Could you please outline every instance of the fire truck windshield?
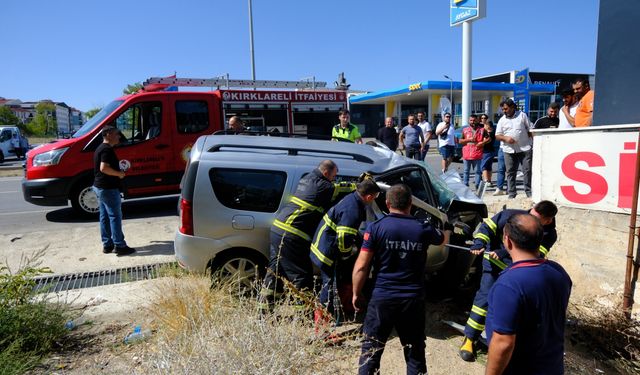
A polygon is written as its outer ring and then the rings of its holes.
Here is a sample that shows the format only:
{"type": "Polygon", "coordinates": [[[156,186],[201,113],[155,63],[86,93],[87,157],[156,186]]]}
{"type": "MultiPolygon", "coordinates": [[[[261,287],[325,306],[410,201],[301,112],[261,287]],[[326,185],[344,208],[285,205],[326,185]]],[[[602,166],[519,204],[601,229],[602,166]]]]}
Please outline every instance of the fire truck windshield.
{"type": "Polygon", "coordinates": [[[123,103],[123,100],[115,100],[110,103],[104,107],[90,119],[79,129],[73,134],[72,138],[78,138],[88,133],[92,130],[99,124],[116,109],[123,103]]]}

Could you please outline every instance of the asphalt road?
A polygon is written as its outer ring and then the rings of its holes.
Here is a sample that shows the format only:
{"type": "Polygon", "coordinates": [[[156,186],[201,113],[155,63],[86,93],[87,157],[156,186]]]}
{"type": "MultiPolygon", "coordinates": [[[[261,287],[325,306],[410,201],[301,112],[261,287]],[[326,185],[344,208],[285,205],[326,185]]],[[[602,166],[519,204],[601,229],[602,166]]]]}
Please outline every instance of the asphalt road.
{"type": "MultiPolygon", "coordinates": [[[[34,205],[25,201],[22,196],[21,183],[22,177],[1,177],[0,182],[0,234],[8,234],[50,230],[54,231],[67,229],[69,225],[78,226],[89,226],[93,227],[97,225],[97,219],[79,217],[72,211],[71,207],[48,207],[34,205]]],[[[123,213],[124,219],[151,217],[173,216],[177,215],[177,196],[160,197],[123,201],[123,213]]]]}
{"type": "MultiPolygon", "coordinates": [[[[77,216],[70,207],[49,207],[30,204],[23,199],[21,188],[22,177],[0,177],[0,234],[10,234],[18,232],[25,232],[55,230],[63,230],[71,224],[75,226],[82,225],[95,226],[98,219],[89,219],[77,216]]],[[[177,203],[177,196],[169,196],[169,197],[151,198],[123,201],[123,214],[125,219],[168,216],[176,215],[177,203]]],[[[440,171],[440,155],[431,150],[427,157],[427,163],[436,171],[440,171]]],[[[453,163],[452,165],[458,172],[462,172],[462,163],[453,163]]],[[[23,163],[14,160],[3,163],[4,166],[10,163],[23,163]]]]}
{"type": "Polygon", "coordinates": [[[0,165],[0,168],[13,168],[20,167],[21,169],[23,162],[24,164],[24,160],[19,160],[13,157],[9,159],[5,159],[0,165]]]}

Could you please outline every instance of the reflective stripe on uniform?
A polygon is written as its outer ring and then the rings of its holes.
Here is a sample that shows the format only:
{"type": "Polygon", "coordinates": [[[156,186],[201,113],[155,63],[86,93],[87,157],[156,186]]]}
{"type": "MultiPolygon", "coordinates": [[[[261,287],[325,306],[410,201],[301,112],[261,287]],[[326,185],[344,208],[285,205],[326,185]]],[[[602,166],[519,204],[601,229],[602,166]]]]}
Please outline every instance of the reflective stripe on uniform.
{"type": "Polygon", "coordinates": [[[307,241],[311,241],[311,239],[307,234],[296,228],[288,224],[282,222],[276,219],[273,224],[275,226],[281,229],[290,233],[298,236],[307,241]]]}
{"type": "Polygon", "coordinates": [[[487,310],[481,308],[475,305],[473,305],[471,309],[471,311],[481,316],[485,316],[485,318],[487,314],[487,310]]]}
{"type": "Polygon", "coordinates": [[[338,183],[334,184],[334,191],[331,200],[334,201],[340,193],[349,193],[356,190],[356,186],[355,183],[343,184],[345,183],[338,183]]]}
{"type": "Polygon", "coordinates": [[[497,226],[495,222],[490,218],[486,218],[482,221],[489,227],[495,236],[497,230],[497,226]]]}
{"type": "Polygon", "coordinates": [[[484,254],[484,258],[486,259],[498,267],[503,270],[507,267],[507,264],[498,259],[496,259],[492,257],[488,254],[484,254]]]}
{"type": "Polygon", "coordinates": [[[303,208],[299,208],[295,210],[288,216],[286,222],[285,220],[285,224],[290,225],[291,225],[298,216],[306,210],[303,208]]]}
{"type": "Polygon", "coordinates": [[[478,238],[482,240],[487,244],[491,242],[489,237],[486,235],[482,233],[476,233],[474,236],[474,238],[478,238]]]}
{"type": "Polygon", "coordinates": [[[293,196],[292,196],[290,200],[293,204],[294,203],[307,210],[312,211],[324,212],[324,209],[321,207],[319,207],[312,205],[305,201],[297,197],[293,196]]]}
{"type": "Polygon", "coordinates": [[[346,248],[345,239],[345,234],[358,235],[358,233],[357,229],[345,226],[338,226],[337,229],[338,247],[341,253],[347,253],[351,251],[351,246],[347,247],[346,248]]]}
{"type": "Polygon", "coordinates": [[[545,258],[547,257],[549,250],[543,246],[541,244],[539,247],[539,251],[542,253],[545,258]]]}
{"type": "Polygon", "coordinates": [[[311,251],[313,255],[315,255],[318,260],[330,267],[333,265],[333,261],[324,255],[315,244],[311,244],[311,251]]]}
{"type": "Polygon", "coordinates": [[[483,331],[485,327],[485,325],[481,324],[478,323],[471,318],[469,318],[466,324],[468,326],[478,331],[483,331]]]}

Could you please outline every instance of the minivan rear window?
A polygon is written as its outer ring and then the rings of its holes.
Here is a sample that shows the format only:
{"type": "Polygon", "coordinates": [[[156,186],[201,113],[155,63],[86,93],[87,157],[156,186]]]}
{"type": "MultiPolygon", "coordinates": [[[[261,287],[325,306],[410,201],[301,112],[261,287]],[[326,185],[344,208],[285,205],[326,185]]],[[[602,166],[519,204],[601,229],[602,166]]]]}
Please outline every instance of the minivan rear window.
{"type": "Polygon", "coordinates": [[[260,212],[268,212],[272,213],[277,211],[284,191],[287,177],[285,172],[260,170],[240,169],[214,168],[209,171],[210,181],[216,197],[220,203],[229,208],[241,210],[260,212]]]}

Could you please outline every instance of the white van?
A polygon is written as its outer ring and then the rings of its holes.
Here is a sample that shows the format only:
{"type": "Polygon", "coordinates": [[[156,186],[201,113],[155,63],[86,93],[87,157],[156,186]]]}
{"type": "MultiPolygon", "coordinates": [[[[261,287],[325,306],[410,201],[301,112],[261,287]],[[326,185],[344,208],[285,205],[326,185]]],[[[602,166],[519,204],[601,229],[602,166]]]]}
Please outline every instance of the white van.
{"type": "Polygon", "coordinates": [[[16,137],[20,135],[20,129],[16,126],[0,126],[0,163],[4,162],[5,158],[16,157],[15,151],[11,141],[15,135],[16,137]]]}

